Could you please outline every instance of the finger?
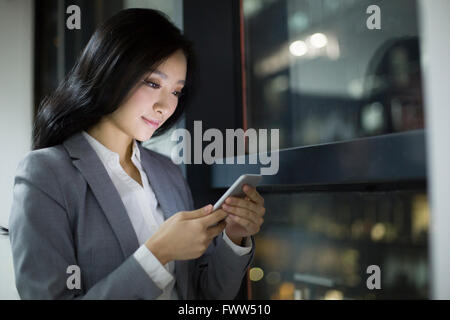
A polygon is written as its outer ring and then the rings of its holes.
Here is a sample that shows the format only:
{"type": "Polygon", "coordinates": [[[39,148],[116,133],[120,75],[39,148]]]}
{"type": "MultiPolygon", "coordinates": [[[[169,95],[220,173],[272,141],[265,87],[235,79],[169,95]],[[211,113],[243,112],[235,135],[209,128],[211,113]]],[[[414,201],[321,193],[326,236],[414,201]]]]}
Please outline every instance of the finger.
{"type": "Polygon", "coordinates": [[[254,212],[255,213],[259,216],[263,215],[265,210],[264,207],[251,201],[252,200],[247,200],[240,198],[234,197],[230,197],[226,199],[225,204],[232,206],[234,206],[244,208],[254,212]]]}
{"type": "MultiPolygon", "coordinates": [[[[266,212],[266,209],[263,204],[261,205],[262,204],[257,204],[258,210],[258,212],[262,218],[266,212]]],[[[250,202],[255,203],[247,196],[245,196],[244,200],[250,202]]]]}
{"type": "Polygon", "coordinates": [[[184,213],[184,217],[188,219],[195,219],[203,217],[206,215],[208,215],[211,211],[213,207],[211,204],[209,204],[199,209],[191,211],[188,211],[184,213]]]}
{"type": "Polygon", "coordinates": [[[202,224],[206,227],[208,227],[213,225],[224,219],[225,219],[228,214],[224,210],[220,209],[217,210],[201,218],[200,219],[202,224]]]}
{"type": "Polygon", "coordinates": [[[264,203],[264,199],[258,192],[255,187],[251,186],[246,184],[245,186],[244,184],[243,190],[248,197],[253,201],[261,205],[265,204],[264,203]]]}
{"type": "Polygon", "coordinates": [[[244,208],[226,205],[227,204],[223,204],[222,206],[224,211],[231,214],[238,216],[247,220],[249,220],[254,223],[259,223],[259,219],[260,217],[255,213],[254,212],[244,208]]]}
{"type": "Polygon", "coordinates": [[[209,239],[213,239],[214,238],[218,235],[225,229],[226,225],[225,219],[218,224],[215,226],[209,227],[207,230],[207,234],[209,239]]]}
{"type": "Polygon", "coordinates": [[[246,231],[250,233],[250,234],[254,234],[258,232],[259,232],[260,226],[261,225],[256,224],[249,220],[233,215],[228,216],[234,221],[246,229],[246,231]]]}

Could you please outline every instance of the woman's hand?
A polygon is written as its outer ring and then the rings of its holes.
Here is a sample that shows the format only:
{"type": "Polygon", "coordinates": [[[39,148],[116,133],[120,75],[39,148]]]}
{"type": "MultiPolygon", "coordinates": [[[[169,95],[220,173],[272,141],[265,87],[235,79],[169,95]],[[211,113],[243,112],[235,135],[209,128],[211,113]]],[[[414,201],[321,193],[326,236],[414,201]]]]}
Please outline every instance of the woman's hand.
{"type": "Polygon", "coordinates": [[[206,250],[213,239],[224,230],[226,224],[224,220],[218,224],[219,221],[224,219],[227,215],[223,210],[217,210],[211,213],[212,205],[208,205],[195,211],[184,211],[176,213],[164,222],[155,234],[146,241],[145,245],[163,265],[173,260],[184,260],[195,259],[201,256],[206,250]]]}
{"type": "Polygon", "coordinates": [[[228,197],[222,207],[225,212],[229,214],[226,220],[227,224],[225,230],[227,235],[235,244],[240,245],[243,237],[254,235],[259,232],[260,228],[264,221],[263,217],[266,210],[264,206],[264,198],[257,192],[256,188],[249,185],[244,185],[243,190],[246,194],[246,198],[228,197]]]}

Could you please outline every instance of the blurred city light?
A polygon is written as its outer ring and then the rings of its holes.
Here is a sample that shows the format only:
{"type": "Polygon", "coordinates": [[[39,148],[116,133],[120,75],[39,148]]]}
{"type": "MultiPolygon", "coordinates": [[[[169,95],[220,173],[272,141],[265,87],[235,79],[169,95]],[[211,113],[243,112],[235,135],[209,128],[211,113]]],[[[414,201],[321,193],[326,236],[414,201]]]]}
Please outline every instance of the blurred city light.
{"type": "Polygon", "coordinates": [[[262,269],[258,267],[253,267],[252,269],[251,267],[249,274],[251,282],[252,281],[259,281],[264,277],[264,273],[262,269]]]}
{"type": "Polygon", "coordinates": [[[304,55],[308,52],[308,48],[305,42],[300,40],[299,40],[292,42],[289,47],[289,50],[292,55],[297,56],[302,56],[304,55]]]}
{"type": "Polygon", "coordinates": [[[328,41],[327,36],[322,33],[316,33],[312,35],[311,34],[310,41],[311,45],[316,48],[321,48],[327,45],[328,41]]]}

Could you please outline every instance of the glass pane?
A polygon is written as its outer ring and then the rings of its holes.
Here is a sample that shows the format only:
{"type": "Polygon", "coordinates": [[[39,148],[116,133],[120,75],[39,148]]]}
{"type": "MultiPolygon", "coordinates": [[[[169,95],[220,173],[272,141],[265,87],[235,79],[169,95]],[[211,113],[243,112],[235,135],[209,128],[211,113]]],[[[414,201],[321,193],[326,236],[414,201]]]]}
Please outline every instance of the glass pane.
{"type": "Polygon", "coordinates": [[[247,128],[280,128],[280,148],[285,148],[346,140],[363,137],[424,128],[417,11],[416,1],[407,0],[377,1],[364,0],[243,0],[245,38],[247,115],[247,128]],[[380,8],[380,20],[370,20],[377,17],[365,11],[373,4],[380,8]],[[367,23],[379,21],[381,29],[369,29],[367,23]]]}
{"type": "Polygon", "coordinates": [[[255,259],[250,274],[252,295],[253,299],[420,299],[428,298],[428,255],[427,242],[429,227],[429,208],[426,193],[419,191],[392,191],[388,192],[276,193],[264,194],[267,211],[264,223],[259,234],[255,237],[256,245],[255,259]],[[368,288],[367,283],[375,284],[375,279],[368,279],[374,272],[367,273],[367,267],[375,265],[380,268],[380,290],[368,288]]]}

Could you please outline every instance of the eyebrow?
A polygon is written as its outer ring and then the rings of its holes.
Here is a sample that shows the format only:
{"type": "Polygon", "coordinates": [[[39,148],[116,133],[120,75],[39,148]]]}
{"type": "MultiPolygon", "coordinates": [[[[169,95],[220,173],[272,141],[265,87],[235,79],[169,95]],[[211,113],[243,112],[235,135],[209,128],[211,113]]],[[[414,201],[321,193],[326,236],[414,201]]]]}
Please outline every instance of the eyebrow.
{"type": "MultiPolygon", "coordinates": [[[[158,70],[154,70],[152,73],[156,74],[160,76],[164,79],[166,79],[169,77],[166,74],[158,70]]],[[[176,83],[185,84],[185,80],[180,80],[176,83]]]]}

